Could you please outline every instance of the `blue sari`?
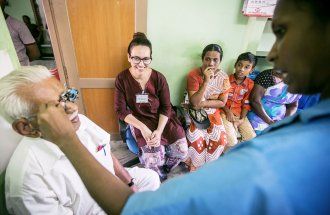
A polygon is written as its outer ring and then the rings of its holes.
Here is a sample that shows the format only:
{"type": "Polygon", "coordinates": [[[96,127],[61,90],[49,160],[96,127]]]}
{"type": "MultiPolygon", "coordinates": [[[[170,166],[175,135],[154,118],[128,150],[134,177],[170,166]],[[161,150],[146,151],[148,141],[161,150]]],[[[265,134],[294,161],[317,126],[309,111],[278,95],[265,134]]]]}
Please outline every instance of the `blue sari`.
{"type": "MultiPolygon", "coordinates": [[[[261,101],[263,107],[265,111],[270,118],[275,121],[280,121],[285,117],[286,111],[286,105],[298,101],[302,95],[296,94],[292,94],[287,91],[288,87],[285,83],[281,82],[273,86],[268,87],[261,101]]],[[[260,118],[257,114],[252,111],[250,111],[247,116],[251,124],[257,135],[258,135],[265,129],[270,126],[260,118]]]]}

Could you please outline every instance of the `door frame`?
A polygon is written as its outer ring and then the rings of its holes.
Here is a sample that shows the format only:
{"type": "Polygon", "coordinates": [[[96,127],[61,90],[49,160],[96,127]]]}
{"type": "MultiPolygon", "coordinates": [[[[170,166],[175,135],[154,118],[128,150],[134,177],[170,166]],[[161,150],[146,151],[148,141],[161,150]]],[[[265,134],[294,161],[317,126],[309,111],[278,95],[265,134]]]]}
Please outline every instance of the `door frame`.
{"type": "MultiPolygon", "coordinates": [[[[73,86],[79,90],[82,94],[82,89],[87,88],[107,88],[114,89],[115,78],[79,78],[78,68],[74,48],[73,40],[70,27],[70,23],[67,5],[67,0],[42,0],[49,32],[53,49],[54,55],[60,78],[62,83],[68,87],[73,86]]],[[[147,10],[148,0],[135,0],[135,32],[142,32],[147,33],[147,10]]],[[[83,97],[81,94],[77,104],[78,104],[80,114],[85,114],[85,110],[83,97]]],[[[114,139],[119,138],[119,132],[112,134],[114,139]]]]}
{"type": "MultiPolygon", "coordinates": [[[[78,70],[71,31],[67,7],[66,0],[42,0],[43,5],[47,24],[53,49],[56,64],[61,81],[65,86],[69,87],[73,86],[81,92],[81,89],[79,85],[78,70]]],[[[78,101],[79,113],[85,114],[82,96],[81,95],[78,101]]]]}

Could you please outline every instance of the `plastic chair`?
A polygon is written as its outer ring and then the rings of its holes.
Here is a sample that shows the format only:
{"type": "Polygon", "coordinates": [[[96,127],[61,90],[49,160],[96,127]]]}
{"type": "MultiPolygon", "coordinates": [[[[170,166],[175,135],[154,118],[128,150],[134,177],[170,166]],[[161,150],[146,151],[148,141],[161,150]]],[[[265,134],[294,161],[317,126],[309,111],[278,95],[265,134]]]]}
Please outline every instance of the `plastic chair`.
{"type": "Polygon", "coordinates": [[[123,121],[121,120],[119,120],[119,124],[120,134],[123,141],[127,146],[130,151],[135,154],[138,155],[139,149],[135,140],[128,125],[123,121]]]}
{"type": "Polygon", "coordinates": [[[138,155],[139,149],[135,140],[133,136],[129,127],[130,126],[127,126],[125,134],[126,134],[126,143],[129,150],[133,153],[137,155],[138,155]]]}

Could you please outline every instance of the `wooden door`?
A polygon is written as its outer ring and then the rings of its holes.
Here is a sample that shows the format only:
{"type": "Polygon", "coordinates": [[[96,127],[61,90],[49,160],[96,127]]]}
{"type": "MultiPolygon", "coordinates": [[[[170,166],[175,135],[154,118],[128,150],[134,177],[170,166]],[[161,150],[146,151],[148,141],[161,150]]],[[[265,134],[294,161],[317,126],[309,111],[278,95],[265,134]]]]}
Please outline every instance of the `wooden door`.
{"type": "Polygon", "coordinates": [[[127,47],[131,39],[134,32],[135,22],[135,8],[134,1],[130,0],[97,0],[93,1],[87,0],[69,0],[67,3],[68,12],[76,58],[79,78],[79,85],[81,89],[84,103],[85,114],[104,129],[112,133],[118,133],[118,122],[114,110],[114,81],[117,74],[129,66],[127,59],[127,47]]]}
{"type": "Polygon", "coordinates": [[[112,134],[119,134],[117,117],[114,111],[114,83],[116,75],[129,66],[127,59],[127,47],[135,31],[139,31],[146,32],[146,12],[147,0],[97,0],[93,1],[87,0],[42,0],[48,24],[56,61],[59,69],[61,80],[68,85],[77,87],[81,92],[81,99],[79,105],[82,112],[104,129],[112,134]]]}

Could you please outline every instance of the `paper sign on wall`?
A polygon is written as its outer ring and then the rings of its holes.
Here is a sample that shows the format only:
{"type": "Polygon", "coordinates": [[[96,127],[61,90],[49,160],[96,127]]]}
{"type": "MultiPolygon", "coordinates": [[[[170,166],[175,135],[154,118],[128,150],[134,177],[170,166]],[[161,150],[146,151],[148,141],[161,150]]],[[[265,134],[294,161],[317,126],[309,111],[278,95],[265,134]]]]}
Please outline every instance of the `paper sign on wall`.
{"type": "Polygon", "coordinates": [[[272,18],[274,10],[277,2],[277,0],[245,0],[244,3],[243,7],[242,12],[245,16],[266,17],[272,18]]]}

